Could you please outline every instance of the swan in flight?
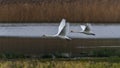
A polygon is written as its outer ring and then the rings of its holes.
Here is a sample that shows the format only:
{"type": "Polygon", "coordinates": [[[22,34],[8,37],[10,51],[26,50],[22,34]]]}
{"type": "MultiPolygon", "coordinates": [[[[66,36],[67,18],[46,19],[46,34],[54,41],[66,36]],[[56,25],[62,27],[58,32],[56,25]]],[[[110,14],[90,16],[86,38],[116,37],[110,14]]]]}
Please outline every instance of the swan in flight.
{"type": "Polygon", "coordinates": [[[58,29],[58,33],[54,35],[43,35],[43,37],[48,38],[59,38],[69,40],[70,40],[72,39],[67,36],[67,35],[69,31],[69,24],[68,22],[67,24],[65,19],[61,19],[63,20],[61,21],[59,26],[58,29]]]}
{"type": "Polygon", "coordinates": [[[71,30],[71,32],[76,33],[82,33],[88,35],[95,35],[95,33],[93,33],[90,26],[92,26],[88,23],[84,25],[80,25],[80,26],[82,30],[83,31],[79,31],[79,32],[71,30]]]}

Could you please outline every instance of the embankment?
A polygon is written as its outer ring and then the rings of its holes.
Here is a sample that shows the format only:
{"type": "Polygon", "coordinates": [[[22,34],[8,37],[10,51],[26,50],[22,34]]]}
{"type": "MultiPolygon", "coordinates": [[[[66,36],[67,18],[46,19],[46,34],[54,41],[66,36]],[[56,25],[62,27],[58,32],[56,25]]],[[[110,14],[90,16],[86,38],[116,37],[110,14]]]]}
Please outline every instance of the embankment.
{"type": "MultiPolygon", "coordinates": [[[[97,47],[95,46],[120,46],[120,39],[73,39],[72,41],[68,41],[59,39],[51,39],[35,38],[14,38],[10,37],[12,38],[0,38],[0,53],[10,52],[15,53],[31,54],[39,55],[41,54],[56,53],[72,53],[72,55],[78,55],[82,52],[81,51],[93,50],[94,49],[99,49],[100,47],[95,48],[97,47]],[[78,47],[82,47],[83,48],[78,48],[78,47]]],[[[115,47],[118,48],[119,50],[119,47],[115,47]]],[[[114,48],[112,47],[111,47],[112,49],[114,48]]]]}

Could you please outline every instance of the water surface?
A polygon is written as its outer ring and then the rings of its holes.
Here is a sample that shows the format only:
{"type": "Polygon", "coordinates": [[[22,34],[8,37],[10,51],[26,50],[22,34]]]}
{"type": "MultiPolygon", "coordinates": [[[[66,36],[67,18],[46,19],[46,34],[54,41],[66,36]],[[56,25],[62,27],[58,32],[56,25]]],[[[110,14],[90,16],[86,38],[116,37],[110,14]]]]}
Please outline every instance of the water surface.
{"type": "MultiPolygon", "coordinates": [[[[12,37],[12,36],[17,37],[33,37],[42,38],[42,35],[46,34],[48,35],[52,35],[56,34],[58,29],[59,23],[38,23],[40,24],[34,23],[26,23],[22,24],[0,24],[0,35],[1,37],[5,36],[9,37],[7,36],[12,37]]],[[[92,24],[92,31],[97,35],[93,36],[87,35],[79,33],[70,33],[70,31],[69,32],[68,36],[72,38],[120,38],[120,24],[96,24],[92,23],[91,26],[92,24]]],[[[80,31],[81,29],[79,25],[81,24],[75,23],[70,23],[70,29],[71,30],[80,31]]]]}

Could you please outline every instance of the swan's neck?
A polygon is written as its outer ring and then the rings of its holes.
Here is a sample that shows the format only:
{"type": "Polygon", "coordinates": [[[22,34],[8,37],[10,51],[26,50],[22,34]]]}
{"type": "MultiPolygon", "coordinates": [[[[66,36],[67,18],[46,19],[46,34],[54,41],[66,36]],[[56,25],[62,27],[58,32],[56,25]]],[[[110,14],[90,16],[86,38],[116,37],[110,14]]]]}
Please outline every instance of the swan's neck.
{"type": "Polygon", "coordinates": [[[74,33],[83,33],[83,31],[71,31],[74,33]]]}
{"type": "Polygon", "coordinates": [[[45,35],[45,37],[51,37],[49,38],[56,37],[56,35],[55,35],[45,35]]]}

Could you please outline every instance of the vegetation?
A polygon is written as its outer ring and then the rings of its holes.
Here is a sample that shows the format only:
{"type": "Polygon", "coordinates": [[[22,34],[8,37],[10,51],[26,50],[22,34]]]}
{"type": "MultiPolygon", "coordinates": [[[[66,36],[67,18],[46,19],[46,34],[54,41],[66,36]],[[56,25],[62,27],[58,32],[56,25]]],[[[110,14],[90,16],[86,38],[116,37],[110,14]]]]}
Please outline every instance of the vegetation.
{"type": "Polygon", "coordinates": [[[76,54],[79,56],[72,55],[72,53],[61,53],[63,52],[59,53],[61,52],[51,53],[44,53],[37,55],[28,55],[12,52],[10,52],[0,53],[0,59],[22,59],[26,58],[26,59],[30,58],[43,59],[49,59],[64,58],[71,59],[72,58],[87,57],[113,57],[111,58],[115,57],[114,58],[118,57],[119,59],[120,55],[120,51],[119,48],[110,48],[112,49],[108,48],[101,48],[97,49],[89,50],[84,50],[76,54]]]}
{"type": "MultiPolygon", "coordinates": [[[[30,59],[20,59],[16,60],[0,60],[0,68],[119,68],[120,66],[120,62],[119,62],[111,61],[101,61],[101,59],[96,59],[88,60],[90,59],[75,60],[44,60],[30,59]],[[95,61],[98,60],[100,61],[95,61]]],[[[103,60],[105,60],[104,58],[103,60]]],[[[109,60],[111,60],[110,58],[109,60]]],[[[119,61],[120,59],[118,60],[119,61]]]]}
{"type": "Polygon", "coordinates": [[[84,51],[80,53],[80,57],[120,57],[120,52],[119,48],[96,48],[98,49],[94,49],[89,51],[84,51]]]}
{"type": "Polygon", "coordinates": [[[59,22],[62,18],[66,18],[68,21],[73,22],[120,22],[120,18],[119,20],[120,14],[120,1],[118,0],[0,0],[0,21],[8,22],[21,22],[25,21],[34,22],[32,21],[37,22],[43,21],[46,22],[52,22],[50,21],[59,22]]]}

